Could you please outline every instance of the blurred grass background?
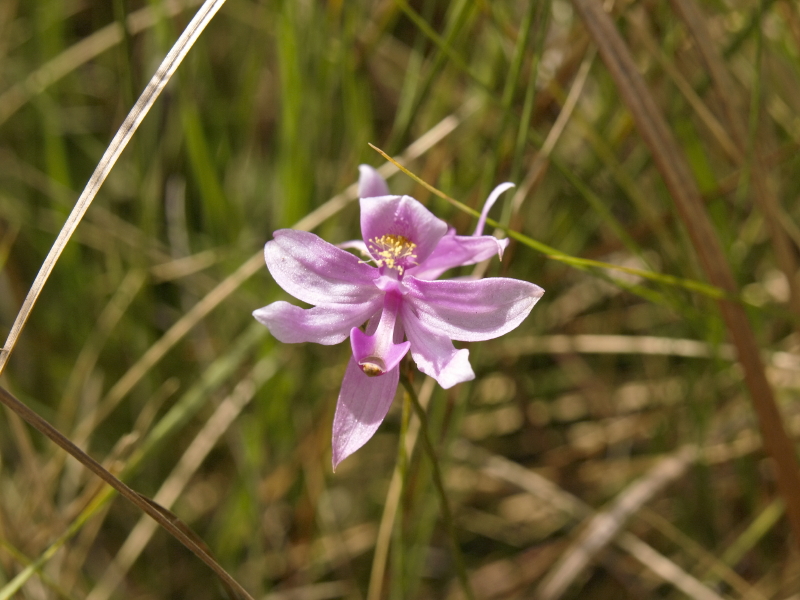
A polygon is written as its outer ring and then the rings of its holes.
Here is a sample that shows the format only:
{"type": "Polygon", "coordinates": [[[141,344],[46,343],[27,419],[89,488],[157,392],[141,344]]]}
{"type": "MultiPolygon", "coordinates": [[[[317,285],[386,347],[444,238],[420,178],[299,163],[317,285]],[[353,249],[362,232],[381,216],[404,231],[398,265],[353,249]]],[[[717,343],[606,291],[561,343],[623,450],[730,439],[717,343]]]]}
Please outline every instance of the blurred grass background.
{"type": "MultiPolygon", "coordinates": [[[[492,187],[506,179],[519,185],[494,212],[512,228],[570,255],[706,281],[658,171],[594,46],[570,2],[313,1],[259,2],[229,0],[192,50],[123,155],[49,279],[1,383],[138,491],[172,510],[202,538],[223,566],[257,598],[455,598],[461,596],[426,457],[410,443],[401,492],[394,478],[402,416],[401,395],[374,440],[330,473],[330,424],[350,346],[280,345],[252,320],[250,311],[285,296],[262,266],[232,280],[278,228],[292,226],[355,182],[358,163],[382,164],[367,141],[398,155],[432,129],[438,138],[408,164],[421,178],[478,210],[492,187]],[[189,312],[221,284],[228,293],[207,315],[189,312]]],[[[609,271],[577,270],[513,242],[501,263],[493,260],[485,273],[534,281],[548,291],[521,328],[498,340],[469,346],[477,379],[444,392],[415,377],[429,416],[467,569],[477,598],[800,598],[800,557],[792,541],[741,373],[716,304],[702,294],[609,271]],[[613,540],[597,541],[595,513],[606,514],[613,540]]],[[[800,180],[800,14],[789,0],[695,2],[735,87],[728,99],[717,95],[685,24],[669,3],[643,0],[606,4],[687,158],[747,306],[789,432],[800,435],[800,347],[787,277],[753,188],[760,171],[778,203],[780,227],[797,259],[800,180]],[[723,115],[725,103],[735,106],[746,135],[734,136],[723,115]]],[[[165,53],[197,8],[197,0],[0,1],[0,334],[5,337],[41,262],[111,137],[165,53]]],[[[7,410],[0,418],[0,597],[10,597],[9,582],[35,560],[42,562],[14,598],[219,598],[224,593],[210,569],[124,502],[114,500],[88,472],[7,410]]],[[[394,193],[410,193],[465,234],[475,222],[401,174],[388,182],[394,193]]],[[[315,232],[333,243],[359,237],[357,202],[314,222],[315,232]]]]}

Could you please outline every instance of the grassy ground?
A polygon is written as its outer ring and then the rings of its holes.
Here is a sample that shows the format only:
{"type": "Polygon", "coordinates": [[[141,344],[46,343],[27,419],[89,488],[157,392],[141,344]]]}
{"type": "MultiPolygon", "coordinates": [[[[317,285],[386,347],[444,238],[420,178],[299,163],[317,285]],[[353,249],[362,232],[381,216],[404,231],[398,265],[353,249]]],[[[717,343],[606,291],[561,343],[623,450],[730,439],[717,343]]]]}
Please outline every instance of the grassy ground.
{"type": "MultiPolygon", "coordinates": [[[[427,418],[470,585],[476,598],[799,598],[800,558],[783,498],[800,499],[779,485],[779,431],[764,422],[765,394],[752,392],[762,369],[791,437],[800,435],[800,288],[797,283],[800,205],[800,14],[789,0],[726,2],[606,2],[623,43],[616,55],[590,0],[525,2],[416,1],[312,2],[228,0],[204,32],[133,137],[60,257],[0,378],[0,383],[128,485],[172,512],[202,540],[222,567],[255,598],[464,598],[419,426],[401,393],[376,437],[331,473],[329,428],[350,346],[281,345],[252,320],[251,310],[288,296],[273,282],[258,254],[275,229],[300,225],[335,243],[359,237],[357,204],[347,192],[360,163],[385,164],[368,141],[395,156],[406,153],[410,170],[446,194],[479,209],[491,188],[504,180],[518,184],[492,213],[501,224],[526,236],[484,272],[534,281],[547,291],[524,324],[501,339],[468,346],[477,379],[445,391],[410,370],[427,418]],[[647,133],[663,115],[668,143],[647,133]],[[719,305],[728,270],[732,303],[719,305]],[[621,52],[636,68],[614,71],[621,52]],[[630,103],[652,98],[651,112],[630,103]],[[749,328],[750,342],[730,332],[749,328]]],[[[0,335],[6,336],[60,228],[125,115],[200,4],[189,0],[1,0],[0,5],[0,335]]],[[[0,415],[0,598],[219,598],[227,594],[218,577],[192,553],[9,409],[0,415]]],[[[476,221],[400,172],[388,181],[394,192],[411,194],[465,234],[476,221]]]]}

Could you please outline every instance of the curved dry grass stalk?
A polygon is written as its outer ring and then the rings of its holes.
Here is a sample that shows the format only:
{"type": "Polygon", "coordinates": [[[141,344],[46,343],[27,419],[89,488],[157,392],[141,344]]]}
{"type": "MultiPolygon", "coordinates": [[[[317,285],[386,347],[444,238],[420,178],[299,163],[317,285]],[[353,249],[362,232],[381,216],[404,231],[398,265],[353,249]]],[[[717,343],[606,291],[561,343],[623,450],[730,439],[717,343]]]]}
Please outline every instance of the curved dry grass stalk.
{"type": "MultiPolygon", "coordinates": [[[[224,399],[205,423],[152,500],[168,510],[179,497],[194,474],[222,436],[252,399],[259,388],[274,375],[277,369],[276,363],[270,356],[256,364],[249,375],[240,381],[229,396],[224,399]]],[[[122,581],[130,568],[145,548],[157,529],[157,523],[143,516],[132,530],[103,576],[87,597],[87,600],[107,600],[122,581]]]]}
{"type": "Polygon", "coordinates": [[[34,281],[12,326],[4,346],[0,352],[0,372],[1,374],[31,313],[38,297],[63,250],[124,149],[180,64],[205,28],[226,0],[207,0],[181,34],[166,56],[107,148],[52,246],[34,281]]]}
{"type": "MultiPolygon", "coordinates": [[[[650,91],[638,70],[629,50],[610,17],[597,0],[573,0],[573,5],[590,33],[628,109],[664,180],[709,280],[715,286],[733,295],[736,290],[735,280],[706,211],[691,170],[650,91]]],[[[756,338],[743,307],[726,299],[718,299],[720,311],[735,346],[752,402],[758,417],[765,448],[776,464],[778,487],[787,504],[787,512],[795,539],[800,541],[800,470],[793,443],[786,434],[772,389],[767,379],[756,338]]]]}
{"type": "Polygon", "coordinates": [[[6,390],[0,386],[0,401],[7,407],[67,452],[134,505],[148,515],[212,569],[224,583],[243,597],[252,600],[252,598],[244,588],[220,566],[198,539],[179,519],[151,500],[133,490],[113,475],[100,464],[84,452],[51,425],[6,390]]]}

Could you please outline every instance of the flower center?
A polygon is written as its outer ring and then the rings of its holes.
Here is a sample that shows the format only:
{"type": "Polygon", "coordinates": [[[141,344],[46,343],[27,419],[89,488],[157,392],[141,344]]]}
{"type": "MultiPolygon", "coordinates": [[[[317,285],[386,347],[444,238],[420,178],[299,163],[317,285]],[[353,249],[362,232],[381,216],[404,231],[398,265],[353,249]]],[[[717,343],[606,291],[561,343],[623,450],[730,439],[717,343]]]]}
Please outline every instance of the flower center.
{"type": "Polygon", "coordinates": [[[401,235],[389,234],[369,240],[368,245],[371,253],[375,259],[378,267],[384,267],[395,270],[401,275],[409,264],[416,265],[416,254],[414,254],[417,245],[401,235]]]}

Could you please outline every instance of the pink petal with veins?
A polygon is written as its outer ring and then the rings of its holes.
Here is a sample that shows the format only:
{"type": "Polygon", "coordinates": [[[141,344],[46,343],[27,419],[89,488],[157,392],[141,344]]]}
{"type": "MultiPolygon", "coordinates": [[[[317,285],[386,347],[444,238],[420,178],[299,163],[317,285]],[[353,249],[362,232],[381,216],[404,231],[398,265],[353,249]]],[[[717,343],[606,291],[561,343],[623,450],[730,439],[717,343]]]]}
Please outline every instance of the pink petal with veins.
{"type": "Polygon", "coordinates": [[[529,313],[544,292],[539,286],[528,282],[507,278],[490,278],[476,281],[452,280],[426,281],[409,276],[404,281],[409,292],[404,301],[409,303],[419,321],[429,329],[454,340],[467,341],[480,341],[496,338],[516,328],[529,313]]]}
{"type": "Polygon", "coordinates": [[[253,316],[261,323],[266,326],[274,337],[284,343],[293,343],[310,342],[328,345],[340,343],[348,337],[352,328],[365,322],[380,309],[382,299],[378,296],[366,303],[352,304],[324,304],[306,310],[283,301],[275,302],[253,312],[253,316]]]}
{"type": "Polygon", "coordinates": [[[474,264],[490,258],[497,254],[502,259],[503,251],[509,243],[508,239],[499,240],[493,236],[459,236],[449,231],[440,241],[432,253],[419,265],[408,270],[407,274],[417,278],[431,280],[436,279],[446,271],[452,268],[474,264]]]}
{"type": "Polygon", "coordinates": [[[367,302],[380,293],[371,282],[379,276],[377,269],[366,264],[350,253],[335,246],[308,232],[285,229],[274,232],[274,239],[265,245],[265,256],[267,267],[277,283],[289,294],[312,305],[362,303],[367,302]]]}
{"type": "Polygon", "coordinates": [[[468,360],[469,351],[465,349],[456,350],[450,338],[432,330],[419,321],[409,306],[404,306],[402,315],[405,332],[411,344],[412,357],[420,371],[435,379],[443,389],[447,389],[459,383],[474,379],[475,375],[468,360]]]}
{"type": "Polygon", "coordinates": [[[395,395],[399,379],[399,368],[396,367],[384,375],[377,377],[369,377],[363,373],[355,360],[351,357],[346,370],[339,396],[333,423],[332,450],[332,459],[334,471],[340,462],[364,445],[374,434],[387,414],[395,395]]]}

